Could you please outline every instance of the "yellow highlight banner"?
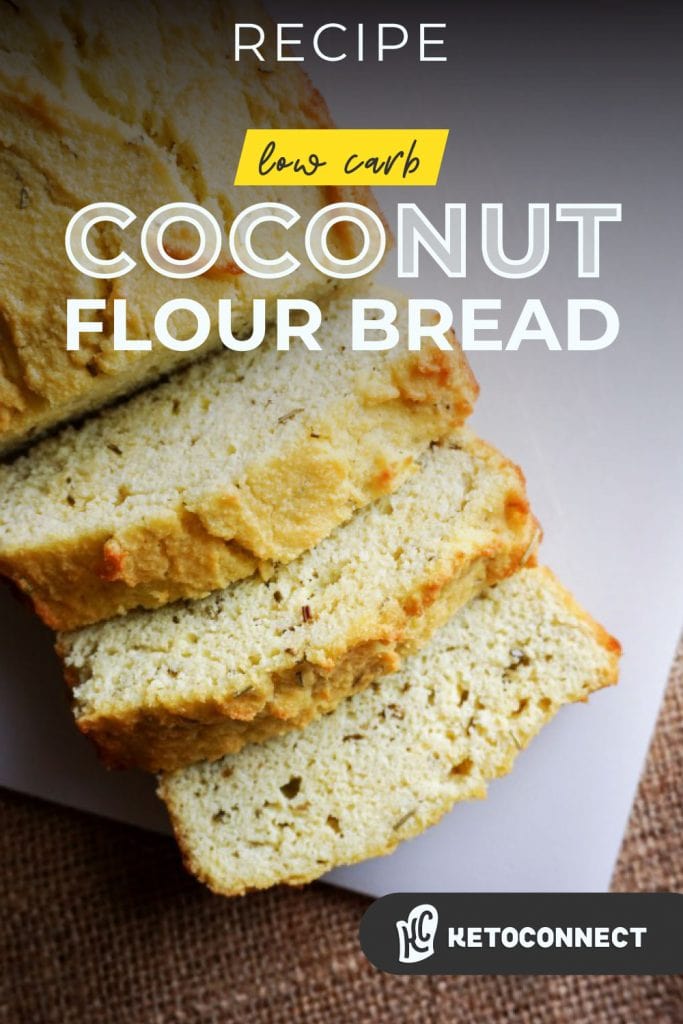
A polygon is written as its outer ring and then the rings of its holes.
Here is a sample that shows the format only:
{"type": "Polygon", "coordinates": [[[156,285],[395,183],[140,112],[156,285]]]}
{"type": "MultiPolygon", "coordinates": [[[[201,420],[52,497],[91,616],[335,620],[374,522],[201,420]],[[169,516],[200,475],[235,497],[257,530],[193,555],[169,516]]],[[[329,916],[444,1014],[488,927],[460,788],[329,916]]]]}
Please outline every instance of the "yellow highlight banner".
{"type": "Polygon", "coordinates": [[[390,186],[405,185],[436,186],[449,131],[445,129],[247,129],[234,184],[243,185],[390,186]]]}

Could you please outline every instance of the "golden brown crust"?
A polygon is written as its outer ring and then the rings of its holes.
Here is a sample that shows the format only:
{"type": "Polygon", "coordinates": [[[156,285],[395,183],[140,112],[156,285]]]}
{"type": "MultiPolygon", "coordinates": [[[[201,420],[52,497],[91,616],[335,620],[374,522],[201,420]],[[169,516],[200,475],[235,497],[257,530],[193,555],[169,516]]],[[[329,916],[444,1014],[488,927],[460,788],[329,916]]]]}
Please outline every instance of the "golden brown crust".
{"type": "Polygon", "coordinates": [[[452,353],[428,349],[392,361],[389,389],[379,395],[363,395],[361,386],[352,424],[330,420],[330,440],[323,446],[311,439],[303,425],[296,441],[265,456],[257,452],[248,474],[248,487],[214,490],[214,481],[207,481],[207,496],[190,511],[181,504],[114,535],[108,532],[73,534],[67,538],[29,547],[18,548],[0,553],[0,571],[24,591],[43,620],[54,629],[69,630],[123,613],[138,606],[156,608],[180,598],[197,598],[268,567],[272,561],[289,561],[318,542],[351,514],[350,492],[356,493],[356,506],[397,488],[412,466],[392,457],[394,442],[426,446],[462,423],[471,411],[479,388],[454,337],[452,353]],[[368,464],[362,456],[363,438],[371,432],[385,438],[386,462],[368,464]]]}
{"type": "Polygon", "coordinates": [[[570,591],[560,584],[553,572],[546,566],[539,566],[538,571],[548,578],[558,592],[562,594],[562,599],[571,615],[582,621],[593,636],[597,644],[605,650],[609,657],[609,667],[600,684],[602,687],[617,684],[619,672],[619,661],[624,651],[619,640],[612,635],[583,608],[570,591]]]}
{"type": "MultiPolygon", "coordinates": [[[[214,270],[183,283],[183,293],[207,305],[214,327],[210,342],[192,354],[172,352],[156,344],[152,352],[115,352],[113,346],[112,299],[126,298],[130,337],[151,337],[154,313],[165,300],[178,294],[177,283],[166,281],[140,261],[135,242],[109,226],[93,232],[92,242],[98,254],[108,259],[127,246],[139,264],[128,276],[109,281],[89,279],[70,265],[64,250],[64,232],[73,212],[112,193],[135,212],[139,224],[163,202],[196,201],[224,220],[226,233],[237,211],[262,197],[232,185],[225,165],[235,165],[247,127],[333,126],[324,103],[298,65],[276,64],[269,74],[260,74],[254,66],[227,60],[219,38],[239,15],[230,3],[202,3],[188,15],[182,4],[165,4],[163,24],[132,5],[109,12],[92,4],[64,19],[58,6],[25,0],[3,18],[3,59],[0,65],[0,211],[5,227],[0,245],[4,284],[0,302],[0,453],[12,451],[51,428],[131,392],[220,345],[215,328],[217,299],[232,297],[237,317],[249,324],[252,297],[284,295],[316,297],[329,287],[324,277],[306,266],[270,291],[239,272],[225,252],[214,270]],[[66,297],[105,299],[104,332],[82,336],[80,352],[66,352],[66,297]],[[194,41],[205,25],[207,34],[201,45],[201,69],[194,41]],[[202,110],[192,99],[200,88],[202,110]],[[152,97],[147,80],[159,83],[152,97]],[[189,15],[193,31],[182,31],[189,15]],[[174,37],[171,50],[165,31],[174,37]]],[[[330,201],[326,189],[312,187],[287,189],[282,201],[294,203],[303,218],[290,234],[302,233],[307,219],[330,201]]],[[[368,189],[342,189],[339,197],[375,206],[368,189]]],[[[349,233],[337,232],[337,248],[348,253],[349,233]]],[[[166,241],[174,248],[173,232],[166,241]]]]}
{"type": "MultiPolygon", "coordinates": [[[[496,763],[491,777],[502,777],[510,772],[519,753],[553,717],[562,703],[585,702],[592,693],[617,681],[620,646],[576,601],[562,586],[550,570],[544,567],[534,570],[547,578],[549,591],[565,605],[570,617],[584,624],[596,643],[605,650],[608,656],[604,665],[587,671],[585,677],[557,703],[549,699],[537,704],[532,717],[527,714],[516,720],[515,730],[503,730],[496,740],[496,763]]],[[[227,896],[237,896],[276,884],[299,886],[315,880],[324,872],[338,865],[336,861],[312,865],[308,871],[288,875],[285,864],[276,878],[269,869],[260,874],[255,868],[250,885],[242,881],[229,884],[203,859],[195,841],[187,829],[167,776],[161,775],[158,782],[158,794],[166,804],[176,840],[186,869],[215,893],[227,896]]],[[[356,854],[343,856],[343,864],[351,864],[373,857],[390,854],[401,842],[419,834],[439,821],[453,806],[455,799],[451,791],[444,789],[438,800],[425,801],[420,805],[418,813],[410,816],[401,824],[401,830],[387,834],[385,829],[374,841],[367,833],[356,854]]],[[[486,796],[488,779],[477,777],[467,782],[456,799],[480,799],[486,796]]]]}
{"type": "MultiPolygon", "coordinates": [[[[364,633],[344,638],[343,649],[324,666],[300,662],[285,674],[274,678],[271,698],[247,691],[228,700],[184,701],[174,708],[161,707],[109,716],[92,714],[76,716],[79,728],[94,740],[105,762],[114,767],[139,767],[150,771],[171,770],[199,760],[211,760],[292,728],[300,728],[334,708],[345,697],[366,687],[374,678],[396,671],[405,656],[419,648],[464,604],[483,589],[513,573],[521,565],[538,530],[536,520],[529,512],[524,521],[516,522],[514,536],[489,543],[466,560],[458,557],[449,566],[441,566],[403,601],[400,615],[393,607],[384,619],[364,625],[364,633]]],[[[508,495],[508,502],[519,502],[516,489],[508,495]]]]}

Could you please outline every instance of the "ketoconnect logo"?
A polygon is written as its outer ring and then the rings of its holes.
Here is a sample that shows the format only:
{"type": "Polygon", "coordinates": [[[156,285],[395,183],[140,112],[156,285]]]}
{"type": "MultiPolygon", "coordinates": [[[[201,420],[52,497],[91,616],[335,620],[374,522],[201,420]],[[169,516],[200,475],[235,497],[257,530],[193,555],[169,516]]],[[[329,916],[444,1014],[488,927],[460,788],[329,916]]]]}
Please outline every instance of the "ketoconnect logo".
{"type": "Polygon", "coordinates": [[[434,954],[434,944],[438,922],[438,912],[432,904],[421,904],[413,908],[406,920],[396,920],[399,944],[399,962],[411,964],[425,960],[434,954]]]}
{"type": "Polygon", "coordinates": [[[364,914],[360,927],[360,942],[365,955],[376,968],[396,974],[672,974],[683,973],[683,895],[671,893],[394,893],[376,900],[364,914]]]}

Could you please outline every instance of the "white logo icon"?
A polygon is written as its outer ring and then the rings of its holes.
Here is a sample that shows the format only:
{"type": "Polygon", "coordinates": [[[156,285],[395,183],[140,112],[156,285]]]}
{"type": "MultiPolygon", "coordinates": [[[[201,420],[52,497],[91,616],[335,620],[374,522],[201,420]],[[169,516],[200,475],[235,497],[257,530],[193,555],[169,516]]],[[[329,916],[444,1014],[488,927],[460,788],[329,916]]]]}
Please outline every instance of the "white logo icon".
{"type": "Polygon", "coordinates": [[[411,964],[422,961],[433,955],[435,938],[438,922],[438,913],[435,907],[429,904],[422,904],[415,907],[408,916],[407,920],[400,920],[396,922],[399,941],[399,962],[411,964]]]}

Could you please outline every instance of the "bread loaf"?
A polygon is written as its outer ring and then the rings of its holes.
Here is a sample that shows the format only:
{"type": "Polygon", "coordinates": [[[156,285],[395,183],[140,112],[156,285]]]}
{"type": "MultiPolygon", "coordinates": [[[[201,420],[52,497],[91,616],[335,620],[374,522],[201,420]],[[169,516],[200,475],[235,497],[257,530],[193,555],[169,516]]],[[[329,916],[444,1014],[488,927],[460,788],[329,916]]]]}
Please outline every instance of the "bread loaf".
{"type": "MultiPolygon", "coordinates": [[[[444,353],[431,344],[419,352],[408,352],[404,340],[391,352],[352,352],[350,303],[354,292],[343,290],[324,303],[323,327],[317,332],[320,354],[294,344],[289,352],[277,352],[273,334],[268,348],[247,353],[219,352],[168,381],[96,416],[77,429],[69,426],[0,470],[0,571],[18,583],[48,625],[67,630],[141,606],[156,607],[182,597],[199,597],[259,570],[267,575],[270,561],[286,562],[312,546],[369,500],[398,487],[428,444],[462,423],[472,407],[478,388],[458,347],[444,353]]],[[[405,324],[406,304],[401,296],[393,296],[405,324]]]]}
{"type": "Polygon", "coordinates": [[[488,584],[513,572],[533,549],[538,529],[528,507],[521,472],[486,444],[463,432],[426,451],[419,468],[394,495],[380,498],[291,564],[277,567],[266,584],[259,577],[241,581],[200,601],[171,605],[153,612],[136,612],[59,637],[59,646],[71,687],[77,724],[95,740],[108,762],[158,770],[218,756],[288,728],[301,727],[377,677],[397,669],[403,656],[423,644],[460,606],[488,584]]]}
{"type": "MultiPolygon", "coordinates": [[[[0,24],[0,301],[0,452],[10,450],[57,423],[79,415],[132,390],[218,344],[215,319],[218,298],[232,299],[234,332],[249,334],[252,298],[314,297],[326,291],[330,282],[305,258],[304,235],[307,220],[328,203],[349,199],[372,204],[367,191],[310,187],[233,187],[232,182],[247,128],[330,127],[331,120],[323,102],[297,63],[231,59],[234,23],[266,19],[257,4],[214,0],[154,4],[149,0],[120,0],[113,4],[60,3],[55,0],[23,0],[4,4],[0,24]],[[258,253],[272,259],[289,250],[302,264],[290,277],[267,282],[240,272],[226,248],[213,268],[198,278],[181,281],[165,278],[145,264],[139,246],[140,228],[151,212],[170,202],[189,202],[201,205],[217,218],[227,238],[236,213],[256,202],[279,202],[294,206],[301,219],[289,230],[276,226],[258,229],[258,253]],[[181,295],[203,303],[213,318],[212,336],[204,347],[188,354],[172,351],[155,342],[151,353],[113,350],[112,300],[126,299],[129,339],[152,338],[154,315],[163,302],[181,295]],[[89,245],[96,256],[110,259],[125,250],[138,264],[129,274],[112,280],[87,278],[68,261],[64,243],[65,230],[73,214],[93,201],[122,203],[136,215],[136,222],[124,232],[110,223],[91,231],[89,245]],[[103,333],[82,334],[80,351],[66,351],[66,299],[107,299],[103,333]]],[[[357,241],[350,226],[341,224],[329,233],[338,256],[356,255],[357,241]]],[[[171,257],[187,256],[187,226],[178,225],[168,230],[163,242],[171,257]]],[[[180,339],[193,335],[197,326],[190,314],[176,313],[172,327],[180,339]]]]}
{"type": "Polygon", "coordinates": [[[583,612],[547,569],[525,569],[471,601],[395,674],[342,702],[333,713],[312,723],[306,730],[276,737],[211,764],[206,762],[162,776],[159,787],[189,870],[217,892],[232,895],[283,883],[302,884],[333,868],[392,851],[398,843],[433,825],[458,801],[486,796],[487,783],[510,770],[517,755],[564,703],[586,699],[592,690],[616,682],[620,645],[583,612]]]}

